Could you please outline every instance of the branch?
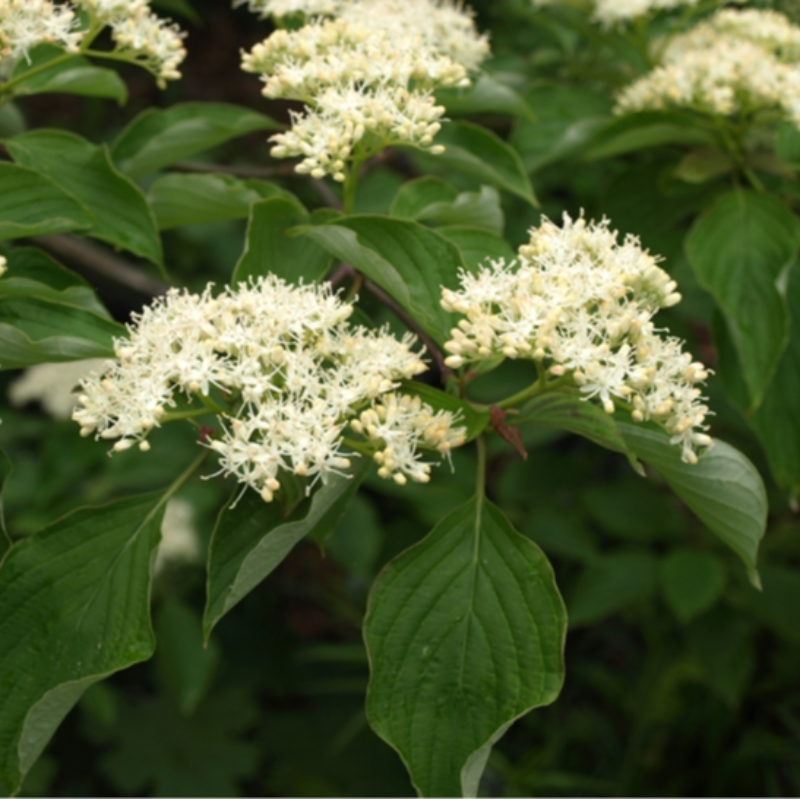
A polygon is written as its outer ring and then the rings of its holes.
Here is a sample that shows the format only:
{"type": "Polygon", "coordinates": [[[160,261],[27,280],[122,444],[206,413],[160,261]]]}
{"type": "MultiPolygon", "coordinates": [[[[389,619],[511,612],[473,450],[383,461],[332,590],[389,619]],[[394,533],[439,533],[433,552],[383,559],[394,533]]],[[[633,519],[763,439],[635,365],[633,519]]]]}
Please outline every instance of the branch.
{"type": "Polygon", "coordinates": [[[371,281],[367,280],[364,284],[365,288],[377,299],[393,312],[423,343],[435,362],[440,372],[443,382],[451,373],[450,368],[445,365],[443,354],[436,344],[422,329],[414,319],[385,292],[371,281]]]}
{"type": "Polygon", "coordinates": [[[56,234],[47,236],[33,237],[32,242],[59,257],[76,262],[83,270],[106,280],[150,297],[166,294],[168,285],[157,279],[150,277],[133,264],[89,240],[70,235],[56,234]]]}

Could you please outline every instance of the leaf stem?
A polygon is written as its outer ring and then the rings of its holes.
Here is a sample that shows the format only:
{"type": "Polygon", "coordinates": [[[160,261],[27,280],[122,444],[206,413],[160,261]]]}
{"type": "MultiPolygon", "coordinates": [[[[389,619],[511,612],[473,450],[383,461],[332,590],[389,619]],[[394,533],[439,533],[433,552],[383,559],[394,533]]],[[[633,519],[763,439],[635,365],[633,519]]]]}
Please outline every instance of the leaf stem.
{"type": "Polygon", "coordinates": [[[204,448],[203,451],[187,468],[168,488],[162,496],[154,510],[154,512],[171,499],[174,495],[183,485],[197,470],[208,456],[211,450],[204,448]]]}
{"type": "Polygon", "coordinates": [[[480,503],[485,496],[487,457],[485,437],[481,434],[476,440],[478,465],[477,463],[476,494],[480,503]]]}
{"type": "Polygon", "coordinates": [[[168,413],[161,419],[162,424],[181,420],[187,420],[208,415],[210,411],[206,408],[194,409],[168,413]]]}
{"type": "Polygon", "coordinates": [[[19,84],[43,72],[77,57],[77,53],[65,53],[45,63],[35,67],[0,85],[0,95],[12,93],[13,88],[19,84]]]}
{"type": "Polygon", "coordinates": [[[344,213],[348,215],[352,214],[354,210],[356,195],[356,191],[359,175],[363,160],[358,159],[353,161],[352,165],[346,176],[343,188],[343,205],[344,213]]]}

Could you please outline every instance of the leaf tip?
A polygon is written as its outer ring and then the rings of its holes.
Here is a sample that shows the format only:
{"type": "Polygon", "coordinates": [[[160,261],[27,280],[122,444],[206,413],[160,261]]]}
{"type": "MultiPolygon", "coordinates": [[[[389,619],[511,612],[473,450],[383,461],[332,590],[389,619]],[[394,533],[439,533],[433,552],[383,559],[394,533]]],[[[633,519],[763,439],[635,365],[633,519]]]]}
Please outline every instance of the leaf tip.
{"type": "Polygon", "coordinates": [[[754,566],[747,569],[749,582],[753,588],[760,592],[763,592],[763,588],[759,572],[755,566],[754,566]]]}

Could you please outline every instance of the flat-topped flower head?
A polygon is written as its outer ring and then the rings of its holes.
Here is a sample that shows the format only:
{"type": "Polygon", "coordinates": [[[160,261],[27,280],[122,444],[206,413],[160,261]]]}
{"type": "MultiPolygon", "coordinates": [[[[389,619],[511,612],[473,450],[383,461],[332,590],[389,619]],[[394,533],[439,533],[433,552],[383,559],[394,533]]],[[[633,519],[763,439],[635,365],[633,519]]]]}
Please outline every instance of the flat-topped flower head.
{"type": "Polygon", "coordinates": [[[395,41],[399,38],[417,38],[432,52],[446,56],[470,71],[476,70],[489,54],[488,35],[479,33],[475,25],[472,11],[459,0],[238,0],[235,5],[247,4],[250,10],[263,16],[283,17],[302,13],[308,19],[319,17],[336,17],[368,28],[387,32],[395,41]]]}
{"type": "Polygon", "coordinates": [[[800,27],[794,25],[783,15],[773,11],[724,9],[704,20],[687,32],[660,43],[660,65],[642,78],[625,88],[618,97],[616,114],[680,107],[715,116],[737,116],[747,119],[766,111],[788,119],[800,128],[800,27]]]}
{"type": "Polygon", "coordinates": [[[27,59],[31,50],[38,45],[47,43],[62,47],[71,52],[77,51],[83,33],[78,30],[79,22],[72,8],[46,0],[0,0],[0,60],[7,59],[12,64],[22,58],[27,59]]]}
{"type": "Polygon", "coordinates": [[[387,32],[342,19],[315,21],[296,31],[279,30],[243,57],[243,69],[263,75],[265,96],[303,101],[307,107],[302,114],[292,113],[292,129],[272,136],[274,157],[302,157],[297,170],[319,178],[329,175],[343,182],[350,164],[393,144],[411,144],[435,153],[442,151],[433,142],[445,109],[435,103],[432,92],[438,87],[459,85],[467,81],[465,68],[453,61],[424,47],[419,37],[392,38],[387,32]]]}
{"type": "Polygon", "coordinates": [[[426,480],[431,466],[424,460],[424,449],[439,458],[464,441],[464,429],[457,426],[453,415],[397,393],[401,381],[410,379],[426,369],[409,335],[401,341],[387,333],[348,325],[353,308],[322,286],[292,286],[273,276],[213,295],[210,285],[201,296],[173,290],[136,317],[128,338],[116,342],[117,361],[109,362],[107,370],[82,381],[79,407],[72,413],[85,435],[118,440],[113,449],[120,452],[136,444],[148,451],[147,434],[170,417],[171,409],[201,404],[197,416],[212,407],[221,429],[204,444],[219,454],[222,471],[257,490],[266,501],[272,500],[284,474],[293,473],[314,483],[347,470],[358,451],[372,455],[385,468],[387,448],[400,454],[385,477],[426,480]],[[363,415],[373,412],[381,418],[381,428],[363,427],[363,415]],[[348,424],[361,438],[356,443],[343,441],[348,424]],[[396,405],[404,411],[387,415],[382,409],[396,405]],[[212,406],[212,395],[224,405],[212,406]]]}
{"type": "Polygon", "coordinates": [[[445,310],[463,315],[445,348],[450,354],[445,362],[455,370],[469,363],[501,358],[524,358],[536,362],[542,374],[577,389],[585,399],[596,399],[609,414],[619,406],[628,409],[635,421],[653,420],[663,426],[682,450],[682,458],[691,464],[697,461],[697,451],[712,444],[703,421],[708,411],[697,385],[707,378],[707,369],[682,350],[681,342],[655,328],[652,319],[657,311],[681,301],[674,281],[657,265],[657,259],[641,248],[638,239],[629,235],[621,244],[607,221],[588,223],[565,216],[562,228],[545,219],[539,228],[532,228],[530,242],[520,248],[518,261],[508,264],[502,259],[492,261],[475,274],[461,273],[461,290],[443,290],[442,305],[445,310]]]}
{"type": "MultiPolygon", "coordinates": [[[[468,74],[488,55],[488,41],[476,32],[470,13],[445,0],[352,0],[339,3],[331,19],[315,17],[299,30],[280,29],[243,56],[242,69],[263,76],[265,97],[303,101],[306,107],[302,113],[292,113],[292,129],[270,137],[275,144],[271,152],[275,158],[301,157],[297,170],[319,178],[329,175],[343,182],[352,166],[393,144],[409,144],[436,154],[444,148],[433,143],[445,109],[436,104],[433,93],[438,88],[470,85],[468,74]]],[[[264,12],[277,14],[276,6],[266,3],[250,3],[264,12]]]]}

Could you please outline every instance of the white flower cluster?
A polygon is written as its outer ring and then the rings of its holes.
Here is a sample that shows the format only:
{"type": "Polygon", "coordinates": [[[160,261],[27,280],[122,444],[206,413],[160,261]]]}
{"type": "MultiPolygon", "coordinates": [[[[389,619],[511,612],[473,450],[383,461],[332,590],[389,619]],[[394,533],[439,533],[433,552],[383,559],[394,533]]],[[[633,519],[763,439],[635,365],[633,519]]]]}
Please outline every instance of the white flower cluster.
{"type": "Polygon", "coordinates": [[[238,0],[235,5],[248,4],[250,10],[264,16],[280,17],[300,13],[307,17],[336,17],[375,30],[387,31],[393,39],[418,37],[431,51],[450,58],[470,71],[476,70],[489,54],[488,36],[479,34],[475,26],[471,9],[465,8],[460,0],[238,0]]]}
{"type": "Polygon", "coordinates": [[[774,11],[726,9],[718,12],[686,33],[675,36],[662,45],[660,65],[650,73],[624,89],[618,98],[616,109],[618,114],[683,106],[702,113],[725,116],[738,115],[748,116],[762,111],[774,111],[800,127],[800,27],[794,25],[783,15],[774,11]]]}
{"type": "Polygon", "coordinates": [[[21,58],[28,58],[29,51],[39,44],[48,43],[61,46],[70,51],[76,51],[83,34],[76,30],[78,21],[73,10],[68,7],[57,5],[49,0],[0,0],[0,57],[15,62],[21,58]]]}
{"type": "Polygon", "coordinates": [[[155,75],[159,86],[163,88],[168,80],[180,79],[181,74],[178,68],[187,54],[182,41],[184,35],[176,25],[155,15],[150,9],[148,0],[76,0],[79,6],[94,16],[100,23],[110,26],[112,38],[119,52],[132,58],[155,75]]]}
{"type": "Polygon", "coordinates": [[[712,444],[704,420],[708,412],[697,384],[708,376],[705,367],[683,351],[680,339],[661,335],[651,320],[658,310],[679,303],[676,285],[631,235],[621,245],[605,220],[598,224],[573,221],[566,214],[561,229],[547,220],[531,231],[530,242],[519,249],[519,263],[507,264],[501,259],[473,274],[463,273],[461,291],[443,290],[442,305],[446,310],[464,315],[445,347],[450,354],[445,363],[456,369],[469,362],[502,357],[531,359],[557,381],[575,385],[585,399],[597,398],[607,413],[614,413],[617,403],[629,408],[635,421],[653,420],[668,430],[672,443],[681,446],[683,461],[697,463],[697,450],[712,444]]]}
{"type": "MultiPolygon", "coordinates": [[[[273,157],[302,157],[297,171],[319,178],[329,175],[344,182],[350,162],[360,161],[390,144],[406,143],[438,153],[443,149],[432,143],[445,109],[435,103],[433,92],[436,88],[469,85],[468,71],[476,68],[488,53],[488,42],[476,32],[470,13],[444,0],[340,0],[333,12],[335,19],[314,18],[298,31],[278,30],[243,57],[243,70],[263,75],[265,97],[303,101],[307,106],[303,114],[293,114],[291,131],[274,135],[273,157]]],[[[250,3],[267,13],[278,13],[271,4],[250,3]]]]}
{"type": "MultiPolygon", "coordinates": [[[[619,25],[634,19],[655,13],[659,11],[671,10],[683,6],[695,6],[700,0],[593,0],[593,17],[595,21],[607,26],[619,25]]],[[[564,0],[531,0],[534,8],[540,8],[557,4],[564,0]]]]}
{"type": "Polygon", "coordinates": [[[292,286],[272,276],[213,297],[209,286],[201,296],[173,291],[139,315],[128,339],[115,342],[117,359],[104,374],[84,379],[73,419],[81,425],[81,434],[117,440],[113,450],[122,451],[138,442],[141,449],[148,450],[147,434],[165,420],[182,393],[191,404],[198,394],[206,403],[212,390],[229,400],[229,409],[217,412],[222,430],[205,444],[219,454],[223,472],[256,489],[268,503],[279,489],[282,472],[322,480],[351,466],[343,435],[347,425],[367,440],[360,445],[381,464],[381,475],[405,484],[406,477],[427,482],[431,465],[423,461],[420,446],[444,455],[464,441],[464,428],[455,426],[454,416],[396,393],[398,382],[425,371],[425,365],[411,348],[413,336],[399,341],[386,332],[350,327],[346,322],[353,309],[322,286],[292,286]]]}
{"type": "Polygon", "coordinates": [[[166,81],[180,77],[178,67],[186,55],[182,42],[183,35],[176,26],[152,13],[149,7],[149,0],[76,0],[62,4],[56,4],[50,0],[0,0],[0,54],[13,62],[22,57],[27,58],[30,50],[43,42],[58,45],[73,53],[78,51],[87,31],[81,28],[75,11],[80,9],[89,13],[93,20],[104,27],[110,26],[112,39],[116,46],[115,52],[129,57],[152,72],[162,88],[166,81]]]}

